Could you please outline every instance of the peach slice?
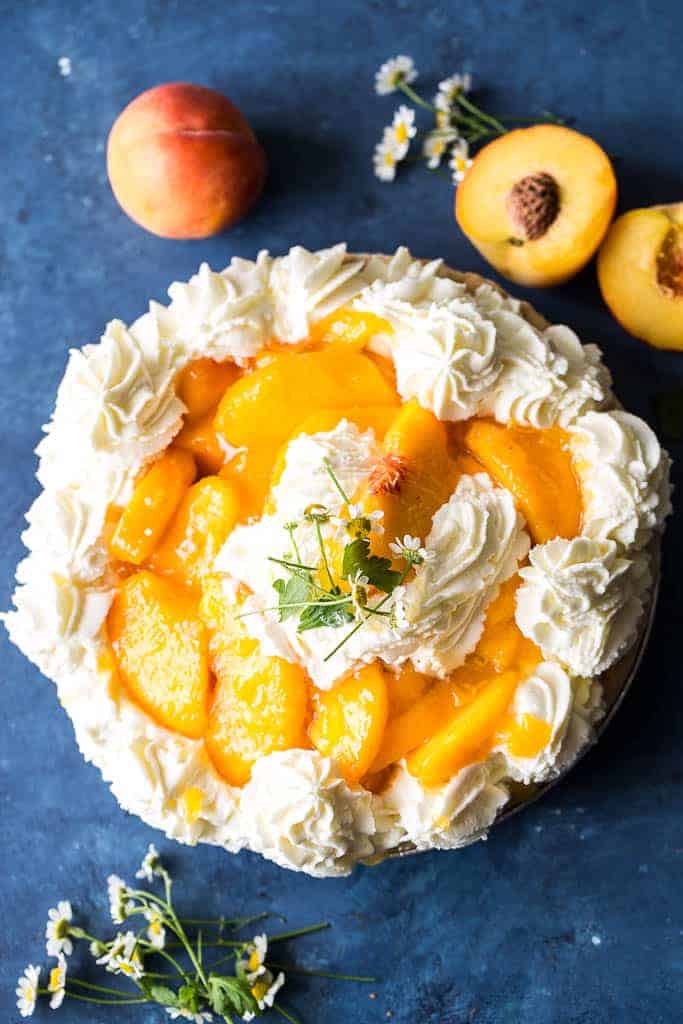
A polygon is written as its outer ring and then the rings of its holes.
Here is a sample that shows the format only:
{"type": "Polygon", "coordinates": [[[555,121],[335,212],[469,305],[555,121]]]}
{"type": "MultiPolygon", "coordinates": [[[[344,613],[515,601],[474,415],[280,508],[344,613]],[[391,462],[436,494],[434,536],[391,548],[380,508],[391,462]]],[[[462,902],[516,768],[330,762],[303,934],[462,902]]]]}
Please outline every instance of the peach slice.
{"type": "Polygon", "coordinates": [[[110,552],[120,560],[138,565],[147,560],[161,538],[188,488],[195,477],[195,461],[188,452],[171,448],[151,466],[137,484],[130,500],[123,510],[109,543],[110,552]]]}
{"type": "Polygon", "coordinates": [[[446,724],[418,749],[407,757],[407,769],[426,787],[438,786],[446,782],[463,767],[478,760],[490,745],[514,696],[519,680],[517,672],[506,672],[492,680],[480,689],[471,701],[455,710],[446,724]]]}
{"type": "Polygon", "coordinates": [[[373,469],[359,497],[368,511],[382,510],[384,533],[378,538],[373,538],[373,547],[379,553],[388,557],[390,542],[407,534],[415,535],[424,541],[430,530],[434,513],[449,497],[453,490],[457,476],[456,464],[450,454],[447,428],[430,412],[424,409],[413,399],[400,409],[384,438],[384,455],[373,469]]]}
{"type": "Polygon", "coordinates": [[[220,362],[207,358],[198,358],[189,363],[179,375],[176,393],[187,408],[186,422],[194,421],[204,416],[216,408],[224,392],[240,375],[240,369],[232,362],[220,362]]]}
{"type": "Polygon", "coordinates": [[[220,443],[214,427],[214,410],[210,411],[197,419],[187,422],[176,436],[173,445],[192,454],[195,458],[200,471],[205,474],[217,474],[225,464],[226,454],[220,443]]]}
{"type": "Polygon", "coordinates": [[[385,677],[378,665],[373,664],[344,679],[331,690],[318,694],[317,705],[309,731],[311,742],[325,756],[333,758],[347,781],[353,783],[359,781],[368,771],[379,750],[387,720],[389,704],[385,677]]]}
{"type": "Polygon", "coordinates": [[[458,224],[475,247],[501,274],[522,285],[542,287],[561,283],[576,274],[590,259],[603,239],[613,215],[617,194],[617,183],[611,163],[604,151],[590,138],[571,129],[556,125],[539,125],[509,132],[485,146],[477,155],[456,192],[455,213],[458,224]]]}
{"type": "Polygon", "coordinates": [[[207,723],[207,705],[209,690],[208,634],[197,614],[197,603],[182,586],[147,571],[141,571],[123,581],[114,599],[108,618],[108,632],[123,684],[134,699],[161,725],[194,739],[203,736],[207,723]]]}
{"type": "Polygon", "coordinates": [[[571,538],[579,533],[582,511],[582,501],[578,483],[573,471],[571,457],[565,433],[556,427],[544,430],[502,425],[490,420],[472,420],[466,426],[462,435],[465,446],[486,468],[492,477],[512,493],[536,543],[542,543],[556,537],[571,538]]]}
{"type": "Polygon", "coordinates": [[[397,396],[373,362],[340,342],[315,352],[279,353],[231,386],[221,400],[215,419],[215,430],[230,446],[246,448],[246,453],[232,461],[221,474],[229,479],[238,478],[244,490],[246,515],[260,514],[269,487],[274,464],[281,445],[308,416],[321,410],[395,404],[397,396]]]}
{"type": "Polygon", "coordinates": [[[229,655],[226,648],[215,664],[218,678],[205,739],[207,750],[218,772],[232,785],[242,786],[249,780],[254,762],[274,751],[309,746],[306,734],[309,692],[305,674],[300,667],[277,657],[264,657],[257,653],[249,654],[240,653],[238,645],[229,655]]]}
{"type": "Polygon", "coordinates": [[[406,662],[395,674],[387,673],[387,685],[389,701],[389,714],[391,718],[398,716],[409,709],[426,691],[434,682],[433,678],[425,675],[414,669],[410,662],[406,662]]]}
{"type": "Polygon", "coordinates": [[[216,476],[207,476],[189,488],[160,543],[149,558],[149,566],[156,571],[177,578],[181,583],[196,584],[211,569],[214,559],[237,521],[239,513],[239,497],[234,488],[229,482],[216,476]]]}
{"type": "Polygon", "coordinates": [[[683,203],[633,210],[619,217],[611,227],[598,255],[598,278],[603,297],[614,316],[629,333],[655,347],[683,350],[683,203]]]}
{"type": "Polygon", "coordinates": [[[334,311],[312,326],[310,337],[311,341],[322,344],[341,342],[360,350],[375,336],[394,333],[388,320],[369,312],[357,311],[346,307],[334,311]]]}

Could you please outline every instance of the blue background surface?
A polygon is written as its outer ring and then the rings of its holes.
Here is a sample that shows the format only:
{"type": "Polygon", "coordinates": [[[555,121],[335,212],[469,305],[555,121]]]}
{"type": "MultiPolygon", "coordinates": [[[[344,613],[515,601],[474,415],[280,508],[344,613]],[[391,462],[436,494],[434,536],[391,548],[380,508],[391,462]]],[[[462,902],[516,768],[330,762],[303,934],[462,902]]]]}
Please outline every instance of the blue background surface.
{"type": "MultiPolygon", "coordinates": [[[[404,242],[419,256],[441,256],[460,269],[488,270],[453,224],[449,182],[416,168],[389,187],[372,178],[371,146],[392,114],[395,98],[372,95],[374,68],[397,51],[413,54],[428,90],[453,70],[472,70],[488,108],[525,115],[550,107],[599,140],[616,161],[622,208],[683,199],[681,155],[683,8],[678,0],[626,2],[372,0],[191,2],[53,2],[0,4],[1,89],[0,468],[0,607],[8,606],[24,511],[37,492],[32,451],[51,409],[69,346],[95,340],[114,315],[130,322],[175,279],[185,279],[203,259],[220,269],[234,255],[252,256],[263,246],[278,254],[296,242],[317,248],[346,238],[354,249],[389,251],[404,242]],[[155,239],[132,224],[116,206],[106,181],[104,151],[107,133],[117,113],[139,90],[179,78],[223,89],[248,115],[270,156],[271,173],[264,198],[247,221],[222,238],[188,244],[155,239]],[[58,58],[72,61],[72,75],[60,77],[58,58]]],[[[597,749],[544,801],[497,830],[488,842],[454,854],[431,854],[356,872],[347,880],[317,881],[283,871],[253,856],[175,846],[120,810],[95,770],[83,763],[53,689],[2,636],[4,718],[0,751],[2,818],[0,857],[0,1020],[15,1021],[13,980],[28,961],[42,963],[45,910],[60,898],[71,898],[89,924],[105,924],[104,878],[111,870],[130,877],[149,840],[156,840],[182,882],[188,912],[251,913],[267,907],[286,915],[291,927],[325,917],[335,924],[331,932],[301,941],[296,950],[301,962],[377,974],[382,982],[365,988],[318,981],[292,988],[287,1001],[310,1024],[387,1021],[402,1024],[535,1024],[679,1021],[683,991],[683,841],[681,795],[681,523],[673,520],[668,533],[660,611],[648,655],[629,699],[597,749]]],[[[627,337],[601,303],[592,265],[570,284],[546,293],[526,293],[551,320],[565,321],[604,348],[620,393],[632,409],[654,422],[653,396],[682,384],[683,355],[657,353],[627,337]]],[[[149,1024],[168,1018],[158,1009],[109,1011],[67,1004],[61,1020],[149,1024]]]]}

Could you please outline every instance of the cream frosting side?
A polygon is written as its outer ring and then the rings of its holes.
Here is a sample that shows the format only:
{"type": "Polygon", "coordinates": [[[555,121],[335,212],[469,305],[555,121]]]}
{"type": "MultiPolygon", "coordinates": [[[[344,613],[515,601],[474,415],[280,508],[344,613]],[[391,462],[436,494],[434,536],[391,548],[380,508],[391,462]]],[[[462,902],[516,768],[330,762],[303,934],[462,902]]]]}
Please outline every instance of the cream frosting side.
{"type": "MultiPolygon", "coordinates": [[[[485,764],[471,766],[438,791],[425,791],[403,770],[391,790],[379,797],[347,787],[318,753],[293,751],[260,761],[249,786],[236,791],[215,773],[202,744],[161,729],[111,684],[102,627],[112,595],[101,573],[107,559],[101,536],[106,506],[127,501],[138,472],[168,445],[181,423],[184,408],[174,392],[177,372],[198,355],[247,363],[275,333],[283,341],[298,341],[318,319],[342,305],[371,308],[412,305],[418,322],[439,321],[434,364],[445,374],[438,336],[449,337],[448,306],[472,327],[473,344],[464,356],[454,344],[457,389],[441,391],[470,401],[482,374],[496,380],[479,411],[541,426],[580,419],[571,445],[579,458],[588,511],[586,532],[596,540],[613,539],[625,547],[642,546],[669,510],[668,460],[641,422],[625,414],[590,412],[610,403],[609,385],[595,349],[580,346],[568,328],[525,331],[520,303],[483,284],[472,297],[463,284],[443,275],[440,260],[425,265],[400,248],[391,258],[347,259],[344,245],[313,254],[299,248],[276,260],[262,252],[254,262],[236,259],[219,275],[204,265],[190,282],[170,287],[171,306],[155,304],[130,327],[112,320],[99,344],[72,351],[58,394],[55,412],[41,444],[38,476],[45,489],[28,514],[24,539],[31,553],[18,569],[15,608],[3,617],[12,639],[56,683],[85,757],[97,765],[123,807],[184,842],[207,841],[234,851],[248,844],[280,863],[320,875],[348,872],[355,861],[407,840],[419,846],[456,846],[485,831],[506,799],[505,777],[543,777],[567,763],[589,739],[599,708],[599,685],[572,678],[573,706],[565,727],[555,726],[546,762],[518,766],[499,751],[485,764]],[[186,805],[188,789],[198,798],[186,805]]],[[[556,666],[519,686],[518,701],[561,722],[564,690],[556,666]]],[[[421,381],[416,368],[410,386],[428,406],[437,391],[433,371],[421,381]]],[[[392,332],[372,339],[372,348],[391,354],[392,332]]],[[[349,484],[365,465],[363,453],[349,474],[349,484]]]]}
{"type": "Polygon", "coordinates": [[[545,657],[557,660],[576,675],[590,676],[597,675],[611,666],[634,640],[643,611],[645,595],[650,582],[648,560],[639,554],[632,559],[622,557],[614,540],[602,541],[584,537],[568,540],[559,538],[533,548],[530,554],[530,566],[519,570],[524,582],[517,592],[516,621],[523,633],[541,648],[545,657]]]}
{"type": "Polygon", "coordinates": [[[587,536],[602,540],[614,540],[623,548],[642,548],[671,512],[670,460],[651,429],[642,419],[621,409],[605,412],[590,412],[579,418],[571,429],[570,446],[581,485],[584,506],[583,531],[587,536]]]}

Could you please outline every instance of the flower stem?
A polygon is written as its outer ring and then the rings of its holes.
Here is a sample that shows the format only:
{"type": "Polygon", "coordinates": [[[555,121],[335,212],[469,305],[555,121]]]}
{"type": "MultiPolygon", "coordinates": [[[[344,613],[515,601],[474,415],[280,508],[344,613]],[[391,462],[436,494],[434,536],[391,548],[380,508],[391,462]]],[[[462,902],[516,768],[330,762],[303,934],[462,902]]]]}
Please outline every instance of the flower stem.
{"type": "Polygon", "coordinates": [[[428,110],[431,112],[435,112],[436,108],[431,104],[424,100],[405,82],[401,81],[398,85],[398,88],[412,101],[424,109],[428,110]]]}
{"type": "Polygon", "coordinates": [[[291,1024],[301,1024],[298,1018],[289,1012],[284,1010],[278,1003],[274,1003],[272,1008],[291,1024]]]}
{"type": "Polygon", "coordinates": [[[504,134],[506,130],[503,124],[493,116],[487,114],[470,101],[467,98],[463,93],[459,93],[457,101],[459,104],[479,119],[489,124],[499,132],[499,134],[504,134]]]}
{"type": "Polygon", "coordinates": [[[269,943],[287,940],[300,937],[304,935],[315,933],[330,928],[331,926],[330,922],[320,922],[320,923],[308,926],[303,928],[269,936],[269,943]]]}
{"type": "Polygon", "coordinates": [[[72,991],[67,987],[66,992],[67,996],[78,1001],[92,1004],[118,1006],[144,1004],[150,1001],[146,998],[130,997],[119,999],[103,999],[81,995],[72,991]]]}
{"type": "Polygon", "coordinates": [[[326,469],[343,501],[348,505],[350,504],[350,499],[346,494],[337,477],[328,458],[324,456],[323,463],[326,469]]]}
{"type": "Polygon", "coordinates": [[[322,535],[321,526],[320,522],[316,518],[315,523],[316,533],[323,563],[328,579],[331,590],[334,590],[335,584],[328,561],[324,541],[322,535]]]}
{"type": "Polygon", "coordinates": [[[293,965],[287,965],[275,962],[268,961],[268,966],[277,970],[281,970],[287,973],[344,981],[362,983],[376,983],[379,979],[369,976],[359,976],[343,974],[325,971],[311,970],[293,965]]]}

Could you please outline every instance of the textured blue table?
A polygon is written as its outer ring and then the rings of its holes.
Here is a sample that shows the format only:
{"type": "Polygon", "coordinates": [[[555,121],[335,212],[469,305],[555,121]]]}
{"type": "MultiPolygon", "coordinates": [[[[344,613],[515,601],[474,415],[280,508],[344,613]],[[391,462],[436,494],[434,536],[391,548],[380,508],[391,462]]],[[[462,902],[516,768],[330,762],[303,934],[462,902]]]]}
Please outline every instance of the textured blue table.
{"type": "MultiPolygon", "coordinates": [[[[432,82],[456,69],[472,70],[492,108],[525,114],[547,108],[577,119],[617,160],[622,208],[683,199],[681,156],[683,11],[678,0],[579,2],[394,0],[161,2],[162,1],[0,3],[2,276],[0,306],[0,464],[2,473],[0,607],[8,605],[24,510],[36,493],[32,451],[50,411],[69,345],[95,341],[109,318],[132,319],[175,278],[186,279],[203,259],[220,268],[235,254],[250,256],[264,246],[278,253],[297,241],[315,248],[346,238],[354,249],[389,250],[405,242],[420,256],[441,256],[457,267],[487,270],[452,222],[449,183],[417,169],[392,187],[373,180],[370,151],[394,104],[371,94],[373,69],[391,54],[407,51],[432,82]],[[222,88],[249,115],[270,156],[271,174],[264,199],[247,222],[217,240],[186,244],[157,240],[134,226],[117,208],[106,183],[103,149],[114,115],[142,88],[178,78],[222,88]],[[71,59],[71,76],[60,76],[58,58],[71,59]]],[[[329,916],[335,930],[303,941],[296,950],[303,961],[379,974],[383,982],[368,988],[319,981],[292,990],[289,1002],[311,1023],[518,1024],[665,1022],[680,1020],[683,989],[683,831],[681,827],[681,523],[669,528],[659,617],[638,682],[602,743],[554,793],[471,849],[359,870],[347,880],[316,881],[284,872],[250,855],[232,857],[208,847],[191,850],[162,841],[194,912],[278,910],[294,925],[329,916]]],[[[104,921],[103,880],[112,869],[129,876],[148,841],[161,837],[121,812],[95,770],[82,762],[52,687],[1,636],[5,718],[1,750],[0,948],[3,962],[0,1020],[15,1022],[14,979],[27,961],[42,962],[44,914],[57,899],[70,897],[90,919],[104,921]]],[[[601,303],[592,267],[564,288],[529,295],[550,319],[565,320],[604,347],[620,393],[633,409],[653,421],[652,396],[682,383],[683,356],[653,352],[624,335],[601,303]]],[[[157,1010],[107,1011],[66,1005],[59,1013],[65,1022],[150,1022],[168,1019],[157,1010]]]]}

